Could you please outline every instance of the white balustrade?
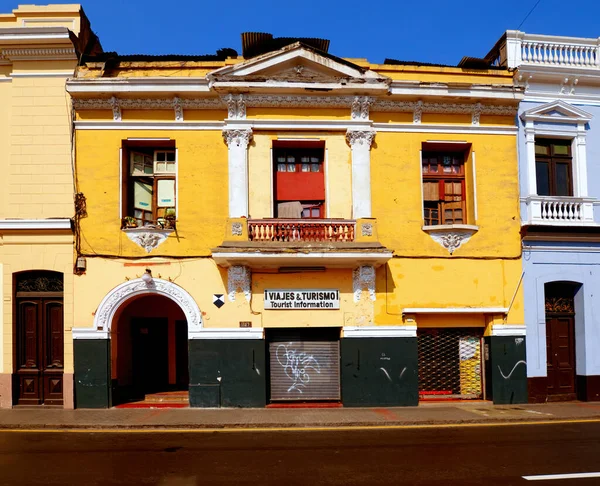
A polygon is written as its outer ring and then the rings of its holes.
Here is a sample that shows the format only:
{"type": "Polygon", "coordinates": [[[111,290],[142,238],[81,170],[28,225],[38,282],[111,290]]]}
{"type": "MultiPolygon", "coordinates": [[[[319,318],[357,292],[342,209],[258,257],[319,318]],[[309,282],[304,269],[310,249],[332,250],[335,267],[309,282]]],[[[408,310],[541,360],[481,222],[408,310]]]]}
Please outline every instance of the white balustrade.
{"type": "Polygon", "coordinates": [[[593,213],[593,200],[589,198],[561,197],[546,196],[530,196],[526,201],[528,209],[528,224],[570,225],[578,226],[581,225],[594,224],[593,213]]]}
{"type": "Polygon", "coordinates": [[[571,44],[566,44],[551,42],[547,42],[529,41],[524,39],[521,44],[521,58],[523,63],[527,63],[549,65],[555,65],[571,67],[595,67],[600,66],[599,51],[598,46],[571,44]]]}
{"type": "Polygon", "coordinates": [[[574,68],[600,69],[600,40],[591,38],[580,38],[529,34],[518,31],[508,31],[502,43],[497,44],[488,54],[486,58],[498,65],[510,68],[517,68],[523,65],[537,65],[574,68]]]}

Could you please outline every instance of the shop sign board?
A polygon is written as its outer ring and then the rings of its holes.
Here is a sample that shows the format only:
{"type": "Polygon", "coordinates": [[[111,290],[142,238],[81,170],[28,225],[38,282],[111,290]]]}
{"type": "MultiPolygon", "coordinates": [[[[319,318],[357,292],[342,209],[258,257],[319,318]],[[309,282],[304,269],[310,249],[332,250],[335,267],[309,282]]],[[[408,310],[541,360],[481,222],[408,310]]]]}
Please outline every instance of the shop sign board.
{"type": "Polygon", "coordinates": [[[264,289],[264,309],[291,310],[307,310],[336,309],[340,309],[339,289],[264,289]]]}

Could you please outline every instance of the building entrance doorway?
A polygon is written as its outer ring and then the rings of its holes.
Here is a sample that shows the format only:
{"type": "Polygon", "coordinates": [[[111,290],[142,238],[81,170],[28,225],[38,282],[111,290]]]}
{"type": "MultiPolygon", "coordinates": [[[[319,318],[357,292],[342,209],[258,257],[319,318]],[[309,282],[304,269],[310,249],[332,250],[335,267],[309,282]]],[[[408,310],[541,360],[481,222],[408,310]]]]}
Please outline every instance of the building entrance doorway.
{"type": "Polygon", "coordinates": [[[118,317],[116,336],[113,330],[111,341],[112,350],[113,406],[187,406],[189,402],[188,340],[187,323],[179,306],[166,297],[152,295],[141,297],[127,305],[118,317]]]}
{"type": "Polygon", "coordinates": [[[63,406],[63,363],[64,359],[63,328],[63,273],[44,271],[33,271],[23,272],[15,276],[15,304],[14,327],[15,340],[14,367],[14,395],[13,404],[18,405],[40,405],[63,406]]]}
{"type": "Polygon", "coordinates": [[[548,401],[567,401],[576,399],[576,373],[575,350],[575,309],[574,298],[577,288],[576,284],[565,282],[553,282],[545,285],[546,337],[547,363],[547,391],[548,401]]]}

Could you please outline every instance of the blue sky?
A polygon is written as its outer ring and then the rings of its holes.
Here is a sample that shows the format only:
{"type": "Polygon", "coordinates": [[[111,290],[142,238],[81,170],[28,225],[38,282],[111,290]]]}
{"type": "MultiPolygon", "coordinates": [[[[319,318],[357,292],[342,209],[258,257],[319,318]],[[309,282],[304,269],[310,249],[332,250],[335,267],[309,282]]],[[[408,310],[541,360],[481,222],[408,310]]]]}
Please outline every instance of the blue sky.
{"type": "MultiPolygon", "coordinates": [[[[276,36],[321,37],[331,40],[330,53],[342,57],[366,58],[372,62],[382,62],[386,58],[448,64],[457,64],[464,55],[480,57],[486,54],[506,29],[516,29],[538,0],[459,0],[453,1],[431,0],[394,1],[316,0],[267,0],[239,1],[173,0],[169,2],[154,0],[83,0],[82,5],[106,51],[116,51],[122,54],[211,54],[221,47],[231,47],[241,53],[241,31],[270,32],[276,36]]],[[[586,0],[572,2],[561,0],[542,0],[519,30],[532,33],[598,38],[600,34],[600,0],[586,0]]],[[[17,6],[18,1],[0,0],[0,11],[8,12],[17,6]]],[[[37,2],[21,0],[24,4],[37,2]]],[[[55,0],[43,3],[61,3],[55,0]]]]}

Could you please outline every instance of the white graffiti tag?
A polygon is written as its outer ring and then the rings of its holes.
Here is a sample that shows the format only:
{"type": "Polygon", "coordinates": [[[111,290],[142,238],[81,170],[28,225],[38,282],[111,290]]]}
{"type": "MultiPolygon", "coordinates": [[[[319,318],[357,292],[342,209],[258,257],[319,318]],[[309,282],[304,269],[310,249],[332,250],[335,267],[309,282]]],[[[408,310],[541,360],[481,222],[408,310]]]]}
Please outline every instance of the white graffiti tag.
{"type": "Polygon", "coordinates": [[[294,390],[303,393],[301,388],[306,387],[310,380],[310,369],[320,374],[320,366],[318,362],[313,356],[303,352],[299,352],[291,347],[295,343],[289,343],[288,345],[282,344],[278,346],[276,353],[277,360],[283,368],[286,375],[292,381],[292,385],[287,389],[288,393],[294,390]]]}

